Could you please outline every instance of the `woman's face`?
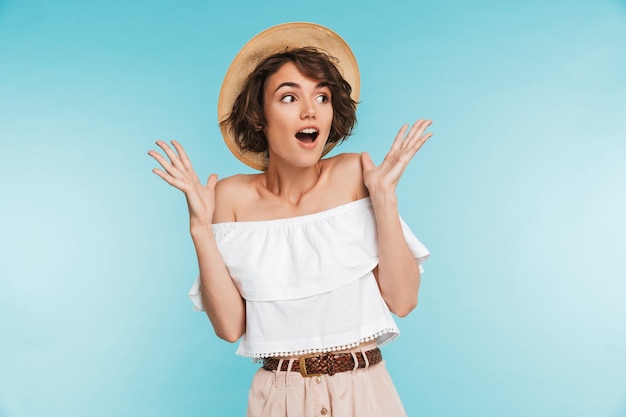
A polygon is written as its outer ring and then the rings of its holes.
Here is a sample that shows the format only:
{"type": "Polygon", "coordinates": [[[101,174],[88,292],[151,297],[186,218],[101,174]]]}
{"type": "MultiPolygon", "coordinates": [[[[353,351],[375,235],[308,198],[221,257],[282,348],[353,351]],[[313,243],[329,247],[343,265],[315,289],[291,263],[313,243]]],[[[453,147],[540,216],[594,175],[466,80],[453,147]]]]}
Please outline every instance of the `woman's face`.
{"type": "Polygon", "coordinates": [[[330,88],[322,82],[304,76],[298,69],[294,63],[288,62],[266,80],[264,91],[264,112],[267,123],[264,130],[267,139],[270,165],[281,162],[298,167],[311,166],[320,160],[327,140],[329,136],[333,117],[333,111],[330,88]]]}

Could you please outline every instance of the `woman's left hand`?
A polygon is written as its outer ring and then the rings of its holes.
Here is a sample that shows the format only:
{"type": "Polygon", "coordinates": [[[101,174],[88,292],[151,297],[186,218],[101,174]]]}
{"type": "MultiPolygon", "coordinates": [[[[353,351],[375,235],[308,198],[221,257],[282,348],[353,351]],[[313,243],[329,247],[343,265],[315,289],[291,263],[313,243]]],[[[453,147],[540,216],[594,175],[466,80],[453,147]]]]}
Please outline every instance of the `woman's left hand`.
{"type": "Polygon", "coordinates": [[[432,135],[432,133],[424,133],[427,128],[432,124],[432,120],[418,120],[406,134],[409,125],[404,125],[398,133],[394,141],[390,150],[385,157],[383,161],[379,166],[375,166],[371,158],[367,152],[362,153],[361,157],[363,173],[363,180],[371,196],[395,194],[396,187],[404,171],[415,154],[432,135]]]}

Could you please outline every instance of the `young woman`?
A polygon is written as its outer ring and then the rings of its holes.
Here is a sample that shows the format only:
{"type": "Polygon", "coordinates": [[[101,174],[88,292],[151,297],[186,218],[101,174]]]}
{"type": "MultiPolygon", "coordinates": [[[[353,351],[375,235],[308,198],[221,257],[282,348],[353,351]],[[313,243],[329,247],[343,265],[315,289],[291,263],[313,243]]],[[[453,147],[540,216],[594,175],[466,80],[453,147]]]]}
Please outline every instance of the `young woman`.
{"type": "Polygon", "coordinates": [[[394,339],[399,333],[390,311],[403,318],[417,305],[421,264],[430,254],[399,217],[396,187],[408,163],[431,135],[425,132],[431,121],[422,120],[401,128],[383,162],[376,167],[367,154],[342,154],[329,158],[322,158],[337,143],[348,137],[356,121],[355,112],[359,85],[358,70],[352,52],[339,36],[318,24],[292,23],[271,28],[252,39],[240,52],[227,73],[220,96],[219,110],[223,136],[237,158],[262,172],[251,175],[238,175],[218,181],[214,173],[205,184],[200,182],[182,146],[172,140],[173,149],[163,141],[156,142],[168,158],[155,151],[148,152],[164,168],[153,171],[171,185],[184,192],[189,208],[190,228],[199,264],[199,276],[190,293],[197,309],[205,310],[218,337],[231,342],[241,339],[237,353],[260,360],[264,364],[255,375],[249,397],[247,416],[360,416],[402,416],[406,414],[383,363],[379,346],[394,339]]]}

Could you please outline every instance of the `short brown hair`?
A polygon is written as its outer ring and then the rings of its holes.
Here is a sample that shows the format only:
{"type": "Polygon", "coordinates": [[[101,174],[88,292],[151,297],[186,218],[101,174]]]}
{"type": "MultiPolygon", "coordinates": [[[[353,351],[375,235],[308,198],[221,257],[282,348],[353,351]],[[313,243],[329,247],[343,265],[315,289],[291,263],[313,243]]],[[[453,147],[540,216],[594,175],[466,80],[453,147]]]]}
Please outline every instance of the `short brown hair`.
{"type": "Polygon", "coordinates": [[[233,104],[232,110],[228,117],[220,122],[221,126],[226,127],[232,132],[238,145],[243,152],[266,152],[268,147],[265,133],[259,127],[267,126],[264,110],[264,91],[266,80],[288,62],[294,63],[300,72],[307,77],[325,82],[331,91],[331,100],[333,108],[333,119],[327,143],[341,142],[350,136],[356,123],[356,103],[351,97],[352,87],[343,77],[337,68],[335,58],[313,47],[304,47],[285,51],[269,56],[260,62],[248,77],[241,92],[233,104]]]}

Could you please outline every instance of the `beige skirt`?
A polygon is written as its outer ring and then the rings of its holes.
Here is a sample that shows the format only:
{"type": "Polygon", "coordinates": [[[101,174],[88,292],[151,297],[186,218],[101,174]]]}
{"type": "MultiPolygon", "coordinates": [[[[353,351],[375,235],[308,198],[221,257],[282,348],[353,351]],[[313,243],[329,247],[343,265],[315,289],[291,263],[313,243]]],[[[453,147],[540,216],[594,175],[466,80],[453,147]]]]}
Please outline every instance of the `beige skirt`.
{"type": "Polygon", "coordinates": [[[247,417],[406,417],[406,413],[396,390],[387,371],[384,361],[368,368],[328,375],[304,378],[299,372],[258,370],[253,379],[248,401],[247,417]]]}

